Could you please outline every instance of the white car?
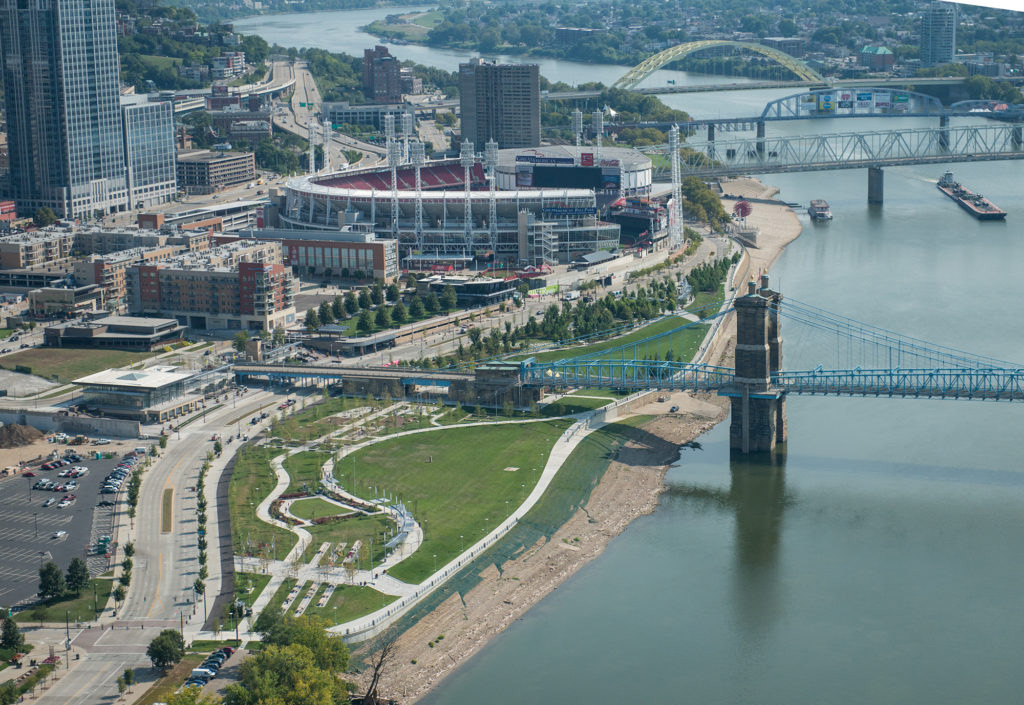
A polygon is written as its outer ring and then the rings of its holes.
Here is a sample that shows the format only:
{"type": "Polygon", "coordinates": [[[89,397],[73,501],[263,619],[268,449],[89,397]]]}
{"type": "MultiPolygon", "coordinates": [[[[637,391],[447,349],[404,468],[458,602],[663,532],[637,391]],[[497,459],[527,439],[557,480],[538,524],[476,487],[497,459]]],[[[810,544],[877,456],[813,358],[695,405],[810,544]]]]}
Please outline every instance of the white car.
{"type": "Polygon", "coordinates": [[[53,533],[52,538],[58,540],[66,538],[67,534],[67,532],[62,530],[53,533]]]}
{"type": "Polygon", "coordinates": [[[60,508],[66,508],[70,506],[71,502],[67,500],[63,500],[57,505],[59,509],[60,508]]]}

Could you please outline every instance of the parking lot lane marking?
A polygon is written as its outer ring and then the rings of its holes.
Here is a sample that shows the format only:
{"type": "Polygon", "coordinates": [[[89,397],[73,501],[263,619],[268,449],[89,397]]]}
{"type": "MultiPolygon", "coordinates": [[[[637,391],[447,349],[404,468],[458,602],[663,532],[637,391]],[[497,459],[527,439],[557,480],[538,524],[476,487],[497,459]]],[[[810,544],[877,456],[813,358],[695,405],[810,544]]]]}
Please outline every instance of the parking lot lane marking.
{"type": "Polygon", "coordinates": [[[162,580],[162,575],[163,555],[161,552],[158,557],[158,575],[156,591],[154,595],[154,600],[146,614],[147,620],[151,615],[156,606],[158,599],[163,606],[162,600],[160,600],[160,588],[162,580]]]}

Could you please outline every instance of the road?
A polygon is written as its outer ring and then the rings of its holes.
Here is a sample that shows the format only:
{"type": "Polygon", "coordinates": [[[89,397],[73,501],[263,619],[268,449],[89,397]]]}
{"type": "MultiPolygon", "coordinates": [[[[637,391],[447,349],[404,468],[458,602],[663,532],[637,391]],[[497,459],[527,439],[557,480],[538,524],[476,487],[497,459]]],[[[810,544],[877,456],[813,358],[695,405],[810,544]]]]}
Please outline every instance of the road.
{"type": "MultiPolygon", "coordinates": [[[[133,540],[136,548],[131,588],[116,618],[109,612],[96,626],[71,630],[71,649],[82,657],[71,661],[71,676],[58,680],[37,702],[48,704],[90,704],[108,699],[117,692],[116,681],[126,667],[137,668],[143,681],[156,679],[145,656],[146,645],[163,629],[184,627],[186,639],[203,627],[203,598],[192,604],[191,586],[198,574],[198,559],[195,486],[201,464],[212,447],[211,435],[217,433],[225,437],[236,434],[239,420],[251,418],[262,406],[272,405],[284,397],[266,391],[252,390],[239,397],[222,397],[222,407],[208,413],[172,435],[162,457],[145,473],[135,525],[123,514],[119,531],[120,541],[133,540]],[[171,532],[162,532],[162,508],[164,492],[171,490],[172,512],[171,532]]],[[[228,517],[211,501],[208,508],[211,539],[208,551],[207,607],[211,609],[220,588],[220,550],[215,538],[220,533],[213,528],[228,517]]],[[[229,452],[240,447],[236,444],[225,445],[226,452],[207,476],[207,497],[212,497],[229,452]]],[[[46,629],[39,634],[57,633],[60,653],[63,649],[63,630],[46,629]]]]}

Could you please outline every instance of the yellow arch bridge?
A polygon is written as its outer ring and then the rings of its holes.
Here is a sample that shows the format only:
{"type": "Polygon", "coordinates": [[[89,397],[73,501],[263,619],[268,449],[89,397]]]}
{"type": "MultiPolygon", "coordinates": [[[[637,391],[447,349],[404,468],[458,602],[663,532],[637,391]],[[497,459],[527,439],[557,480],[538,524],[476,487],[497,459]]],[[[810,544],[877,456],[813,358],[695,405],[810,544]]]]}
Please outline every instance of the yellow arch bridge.
{"type": "Polygon", "coordinates": [[[695,53],[712,48],[725,47],[739,48],[763,55],[781,66],[790,70],[800,79],[806,82],[819,83],[824,82],[824,78],[801,61],[781,51],[760,44],[725,40],[702,40],[682,44],[672,47],[650,57],[633,68],[624,75],[613,86],[617,88],[628,89],[635,88],[642,80],[655,71],[670,63],[695,53]]]}

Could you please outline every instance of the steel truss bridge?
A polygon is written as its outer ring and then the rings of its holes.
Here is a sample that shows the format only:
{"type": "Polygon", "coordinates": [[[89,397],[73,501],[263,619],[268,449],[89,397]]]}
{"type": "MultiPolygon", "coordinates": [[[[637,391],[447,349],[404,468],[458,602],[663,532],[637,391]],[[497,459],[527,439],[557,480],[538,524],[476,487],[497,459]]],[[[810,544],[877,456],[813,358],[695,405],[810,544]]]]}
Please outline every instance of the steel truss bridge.
{"type": "MultiPolygon", "coordinates": [[[[822,361],[811,369],[773,371],[767,381],[772,395],[810,395],[967,400],[1024,401],[1024,366],[930,343],[834,314],[798,301],[789,299],[771,309],[788,326],[787,339],[798,339],[801,347],[810,349],[822,361]]],[[[665,359],[669,350],[683,351],[695,328],[709,325],[707,320],[686,324],[661,334],[588,355],[542,363],[526,362],[523,368],[523,384],[557,387],[598,387],[618,389],[657,389],[712,392],[735,397],[738,382],[734,368],[665,359]]],[[[731,314],[735,309],[728,308],[717,315],[731,314]]]]}
{"type": "Polygon", "coordinates": [[[952,117],[989,117],[1012,121],[1024,120],[1024,105],[1010,105],[994,100],[968,100],[956,102],[947,107],[938,99],[929,95],[907,90],[871,86],[855,90],[812,90],[786,96],[769,102],[758,116],[727,118],[712,118],[675,123],[659,121],[604,124],[607,130],[614,131],[628,127],[640,128],[653,127],[664,131],[676,125],[687,135],[710,127],[711,133],[759,130],[759,136],[763,138],[764,122],[818,119],[935,117],[944,125],[952,117]]]}
{"type": "MultiPolygon", "coordinates": [[[[1019,159],[1024,158],[1024,126],[1020,123],[925,128],[783,137],[755,137],[725,140],[688,141],[680,162],[681,175],[703,178],[742,175],[941,163],[1019,159]]],[[[649,153],[666,152],[665,146],[644,150],[649,153]]],[[[659,170],[667,170],[667,160],[659,170]]]]}

